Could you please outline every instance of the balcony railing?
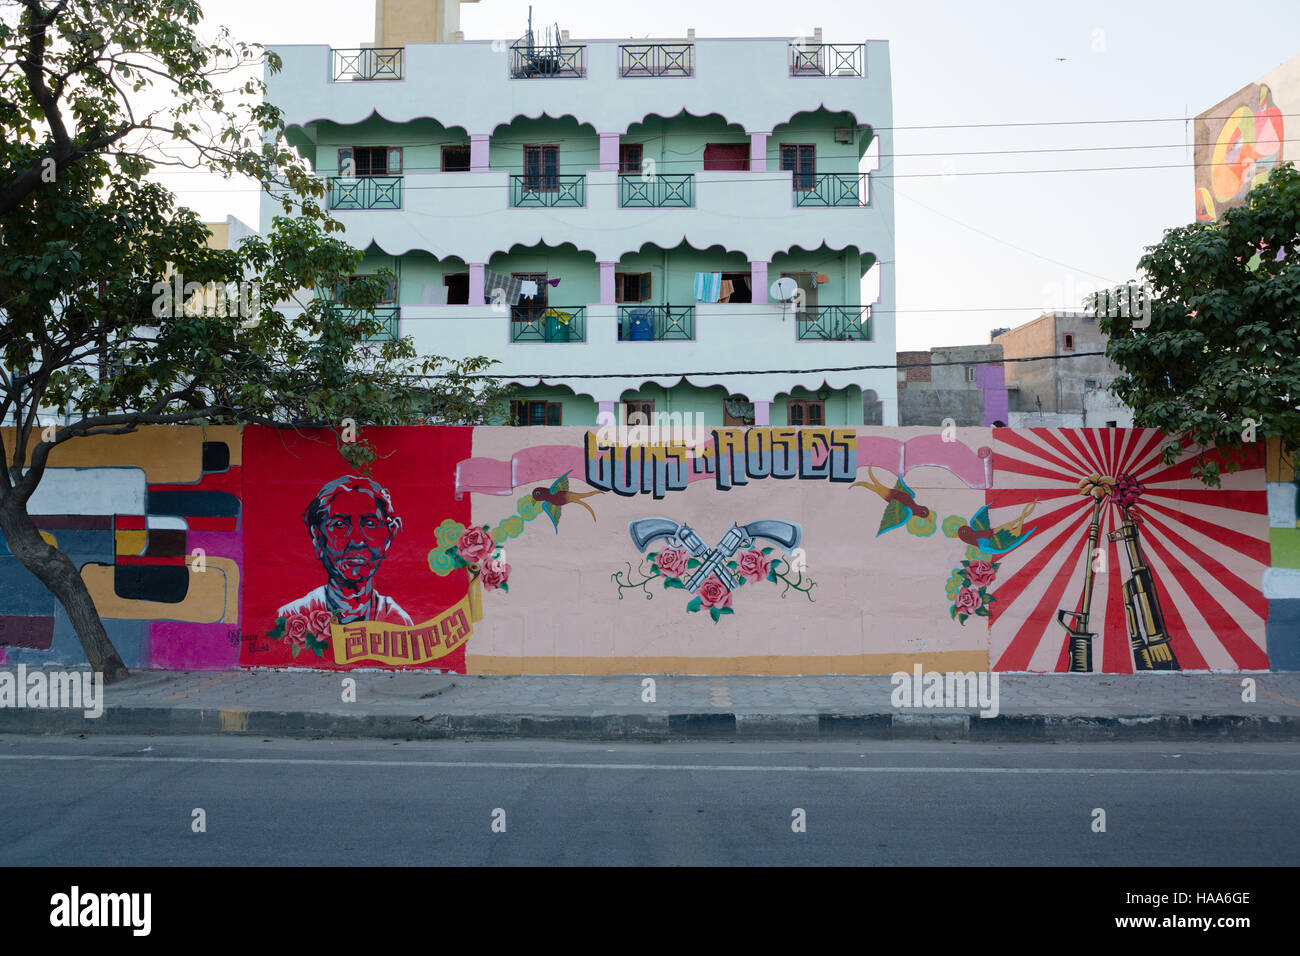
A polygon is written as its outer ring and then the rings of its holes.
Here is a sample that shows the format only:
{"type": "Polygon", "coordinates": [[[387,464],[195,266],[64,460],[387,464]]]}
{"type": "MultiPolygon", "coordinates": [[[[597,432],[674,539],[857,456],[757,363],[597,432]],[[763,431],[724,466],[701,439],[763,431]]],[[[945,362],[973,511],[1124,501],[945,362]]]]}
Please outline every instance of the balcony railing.
{"type": "Polygon", "coordinates": [[[689,341],[695,339],[695,307],[661,305],[657,306],[623,306],[619,308],[619,341],[689,341]]]}
{"type": "Polygon", "coordinates": [[[867,173],[846,174],[840,173],[804,174],[796,171],[793,176],[794,202],[795,207],[809,206],[818,207],[860,207],[869,204],[867,173]]]}
{"type": "Polygon", "coordinates": [[[404,75],[404,48],[391,48],[339,49],[332,50],[331,77],[333,81],[382,80],[402,80],[404,75]]]}
{"type": "Polygon", "coordinates": [[[825,306],[814,306],[799,310],[796,314],[796,336],[799,341],[872,341],[871,306],[847,306],[829,305],[825,306]]]}
{"type": "Polygon", "coordinates": [[[551,207],[555,206],[578,207],[585,206],[585,176],[581,174],[569,175],[512,175],[510,185],[510,206],[515,207],[551,207]]]}
{"type": "Polygon", "coordinates": [[[329,209],[334,210],[385,209],[402,209],[403,176],[374,176],[370,177],[329,177],[329,209]]]}
{"type": "Polygon", "coordinates": [[[789,43],[790,55],[790,76],[865,76],[865,44],[816,44],[797,41],[789,43]]]}
{"type": "Polygon", "coordinates": [[[692,173],[680,174],[656,174],[647,178],[636,174],[619,176],[619,206],[624,207],[694,207],[694,177],[692,173]]]}
{"type": "Polygon", "coordinates": [[[644,76],[656,77],[663,76],[694,77],[694,43],[679,43],[669,44],[659,43],[655,44],[620,44],[619,75],[623,77],[644,76]]]}
{"type": "Polygon", "coordinates": [[[587,46],[580,44],[560,44],[545,46],[516,45],[511,47],[510,74],[511,78],[537,78],[582,77],[586,75],[585,51],[587,46]]]}
{"type": "Polygon", "coordinates": [[[585,306],[548,306],[542,307],[516,307],[512,309],[511,326],[511,342],[585,342],[585,306]]]}
{"type": "Polygon", "coordinates": [[[392,341],[398,339],[398,327],[400,315],[400,307],[396,305],[378,306],[372,311],[365,312],[355,311],[347,313],[349,318],[358,320],[365,319],[368,323],[376,321],[380,322],[377,330],[365,337],[365,341],[372,342],[392,341]]]}

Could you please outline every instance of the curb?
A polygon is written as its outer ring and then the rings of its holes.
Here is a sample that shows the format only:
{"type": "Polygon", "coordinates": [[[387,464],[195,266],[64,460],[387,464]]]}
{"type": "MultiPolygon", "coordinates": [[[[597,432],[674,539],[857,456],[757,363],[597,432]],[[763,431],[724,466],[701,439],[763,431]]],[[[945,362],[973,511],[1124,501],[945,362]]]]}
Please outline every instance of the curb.
{"type": "Polygon", "coordinates": [[[1216,715],[1138,715],[1132,716],[1004,715],[985,719],[972,714],[877,713],[873,714],[750,714],[721,712],[670,714],[543,715],[515,714],[419,716],[181,708],[108,708],[100,718],[91,720],[74,710],[30,709],[0,711],[0,734],[237,735],[247,736],[406,739],[563,739],[668,741],[701,740],[842,740],[859,739],[1024,742],[1103,740],[1300,740],[1300,716],[1216,715]]]}

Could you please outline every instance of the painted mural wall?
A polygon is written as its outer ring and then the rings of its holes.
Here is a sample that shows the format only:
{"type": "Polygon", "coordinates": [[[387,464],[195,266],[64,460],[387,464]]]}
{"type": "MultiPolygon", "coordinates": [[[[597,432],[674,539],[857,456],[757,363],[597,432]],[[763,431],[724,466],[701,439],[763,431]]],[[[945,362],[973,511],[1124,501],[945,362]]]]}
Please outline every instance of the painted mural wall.
{"type": "MultiPolygon", "coordinates": [[[[367,476],[354,473],[339,455],[335,433],[249,429],[149,429],[133,436],[69,443],[38,497],[38,524],[76,560],[128,666],[171,668],[416,668],[468,673],[887,673],[908,669],[1030,671],[1263,670],[1297,656],[1298,622],[1270,618],[1270,513],[1263,445],[1215,490],[1191,478],[1192,453],[1162,465],[1160,433],[1120,429],[742,428],[662,435],[577,428],[396,428],[365,431],[380,453],[367,476]]],[[[0,660],[38,662],[84,660],[61,607],[8,554],[0,555],[0,660]]]]}

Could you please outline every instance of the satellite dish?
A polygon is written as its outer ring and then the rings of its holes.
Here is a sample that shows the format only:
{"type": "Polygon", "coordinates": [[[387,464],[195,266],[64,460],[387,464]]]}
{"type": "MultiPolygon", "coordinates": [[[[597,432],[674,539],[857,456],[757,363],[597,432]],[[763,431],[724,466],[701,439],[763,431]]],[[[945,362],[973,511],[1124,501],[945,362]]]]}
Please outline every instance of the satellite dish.
{"type": "Polygon", "coordinates": [[[789,277],[782,277],[771,284],[770,291],[771,299],[779,301],[789,301],[794,298],[798,290],[798,286],[795,280],[789,277]]]}

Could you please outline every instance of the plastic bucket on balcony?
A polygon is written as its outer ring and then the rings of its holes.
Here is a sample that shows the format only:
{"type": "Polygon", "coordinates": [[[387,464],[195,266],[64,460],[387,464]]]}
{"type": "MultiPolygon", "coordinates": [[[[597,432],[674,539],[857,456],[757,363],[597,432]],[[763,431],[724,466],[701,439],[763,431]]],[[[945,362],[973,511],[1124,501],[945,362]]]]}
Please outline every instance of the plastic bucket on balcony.
{"type": "Polygon", "coordinates": [[[653,310],[647,309],[636,309],[629,314],[627,339],[631,341],[646,341],[653,340],[653,310]]]}

